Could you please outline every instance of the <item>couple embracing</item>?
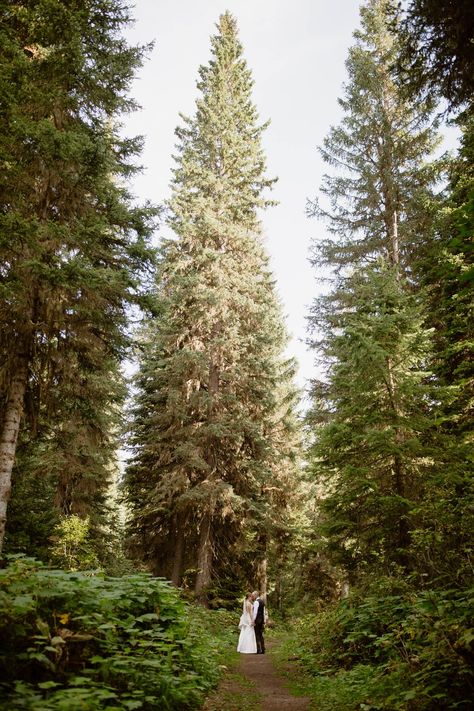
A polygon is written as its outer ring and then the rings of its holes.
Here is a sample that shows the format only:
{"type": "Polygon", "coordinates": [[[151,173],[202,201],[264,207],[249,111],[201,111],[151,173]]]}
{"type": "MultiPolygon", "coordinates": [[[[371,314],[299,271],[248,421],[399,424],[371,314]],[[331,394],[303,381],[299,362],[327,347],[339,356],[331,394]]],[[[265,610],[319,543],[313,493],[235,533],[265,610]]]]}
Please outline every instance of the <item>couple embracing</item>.
{"type": "Polygon", "coordinates": [[[265,646],[263,633],[265,622],[265,604],[257,591],[246,594],[243,604],[243,611],[239,623],[240,633],[237,651],[241,653],[251,653],[265,654],[265,646]]]}

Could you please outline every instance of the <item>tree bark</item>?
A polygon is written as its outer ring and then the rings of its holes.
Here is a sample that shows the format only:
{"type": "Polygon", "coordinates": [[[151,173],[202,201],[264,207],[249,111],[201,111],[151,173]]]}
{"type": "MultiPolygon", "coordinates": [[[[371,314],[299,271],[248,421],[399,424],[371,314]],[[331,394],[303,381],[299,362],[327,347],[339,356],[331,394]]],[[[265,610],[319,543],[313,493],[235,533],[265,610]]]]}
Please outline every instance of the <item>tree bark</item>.
{"type": "Polygon", "coordinates": [[[185,523],[183,515],[176,515],[175,520],[175,527],[176,539],[174,552],[173,565],[171,576],[171,581],[174,586],[179,587],[181,583],[182,578],[185,543],[185,523]]]}
{"type": "Polygon", "coordinates": [[[279,568],[277,573],[275,587],[275,606],[277,610],[281,613],[283,612],[282,603],[282,580],[281,569],[279,568]]]}
{"type": "Polygon", "coordinates": [[[2,431],[0,437],[0,554],[2,552],[7,516],[7,507],[11,492],[11,480],[21,420],[23,412],[25,394],[28,375],[28,357],[26,353],[19,357],[15,373],[11,381],[5,409],[2,431]]]}
{"type": "MultiPolygon", "coordinates": [[[[212,360],[209,367],[209,392],[213,397],[218,393],[219,389],[219,368],[217,364],[212,360]]],[[[211,403],[211,410],[212,412],[214,403],[211,403]]]]}
{"type": "MultiPolygon", "coordinates": [[[[400,515],[397,528],[397,541],[398,547],[397,558],[402,566],[408,567],[408,559],[407,550],[411,542],[411,538],[408,523],[404,515],[400,515]]],[[[402,457],[398,453],[394,453],[392,470],[394,477],[394,489],[398,497],[405,498],[406,493],[405,486],[405,475],[402,457]]],[[[393,410],[397,419],[401,417],[402,411],[397,399],[396,386],[393,370],[392,360],[389,356],[387,360],[389,391],[393,410]]],[[[398,424],[395,428],[395,441],[397,446],[403,442],[403,433],[398,424]]]]}
{"type": "Polygon", "coordinates": [[[258,556],[255,561],[255,573],[257,590],[259,591],[262,596],[265,596],[267,591],[267,535],[261,531],[258,536],[258,556]]]}
{"type": "MultiPolygon", "coordinates": [[[[212,577],[213,547],[212,522],[215,503],[212,499],[212,491],[208,508],[202,516],[200,527],[200,531],[197,566],[198,570],[195,586],[196,599],[204,606],[208,607],[208,592],[212,577]]],[[[216,406],[215,397],[219,390],[219,370],[215,354],[211,351],[209,367],[208,392],[210,396],[208,410],[208,422],[212,421],[216,406]]],[[[211,474],[210,478],[212,479],[212,472],[216,469],[214,448],[216,444],[211,440],[208,444],[207,460],[211,474]]],[[[217,334],[221,328],[219,323],[214,326],[213,335],[217,334]]]]}
{"type": "Polygon", "coordinates": [[[212,560],[213,556],[212,545],[212,513],[208,510],[203,516],[201,520],[198,559],[198,572],[195,587],[195,593],[198,601],[207,608],[208,600],[207,595],[212,576],[212,560]]]}
{"type": "MultiPolygon", "coordinates": [[[[398,522],[398,529],[397,533],[398,545],[398,560],[402,566],[407,567],[408,565],[408,557],[407,550],[411,541],[410,530],[405,515],[400,515],[398,522]]],[[[405,499],[405,484],[404,479],[403,464],[400,456],[396,454],[394,457],[394,465],[393,463],[395,490],[398,496],[405,499]]]]}
{"type": "Polygon", "coordinates": [[[257,561],[256,568],[256,579],[257,589],[260,593],[262,597],[265,597],[267,592],[267,557],[262,557],[257,561]]]}
{"type": "Polygon", "coordinates": [[[392,228],[391,232],[392,250],[392,257],[394,266],[399,266],[400,262],[399,242],[398,231],[398,217],[397,212],[398,211],[394,210],[392,216],[392,228]]]}

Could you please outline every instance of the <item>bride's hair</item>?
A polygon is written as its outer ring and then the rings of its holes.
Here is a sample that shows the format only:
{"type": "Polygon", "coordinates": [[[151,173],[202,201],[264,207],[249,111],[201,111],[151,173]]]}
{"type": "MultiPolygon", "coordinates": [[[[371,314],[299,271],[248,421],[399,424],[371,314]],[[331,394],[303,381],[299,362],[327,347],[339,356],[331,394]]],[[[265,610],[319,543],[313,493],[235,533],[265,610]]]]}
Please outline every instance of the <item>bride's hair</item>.
{"type": "Polygon", "coordinates": [[[245,599],[248,600],[252,595],[252,593],[251,592],[247,592],[245,595],[245,599]]]}

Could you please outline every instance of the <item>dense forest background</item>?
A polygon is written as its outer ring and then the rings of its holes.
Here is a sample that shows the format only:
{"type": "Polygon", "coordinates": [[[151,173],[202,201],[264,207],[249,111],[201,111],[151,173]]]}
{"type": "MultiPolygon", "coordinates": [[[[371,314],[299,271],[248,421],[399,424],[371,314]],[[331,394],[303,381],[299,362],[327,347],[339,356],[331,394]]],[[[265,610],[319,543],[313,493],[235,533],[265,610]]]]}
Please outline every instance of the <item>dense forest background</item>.
{"type": "Polygon", "coordinates": [[[2,129],[0,137],[0,540],[4,557],[0,603],[4,609],[2,666],[6,708],[110,708],[172,708],[196,707],[216,676],[200,659],[211,614],[184,604],[183,599],[213,610],[235,609],[245,589],[258,587],[267,596],[272,615],[298,617],[289,639],[330,709],[468,709],[473,690],[473,439],[474,17],[470,3],[412,0],[404,10],[391,0],[368,0],[361,6],[360,23],[347,59],[341,123],[330,128],[320,150],[328,171],[317,195],[306,196],[308,216],[325,220],[328,237],[314,240],[311,256],[317,278],[327,281],[308,313],[308,341],[322,376],[311,383],[306,413],[295,383],[296,364],[286,356],[286,328],[262,237],[261,214],[273,205],[261,138],[264,129],[252,100],[252,79],[238,36],[237,20],[227,12],[219,18],[208,64],[200,67],[195,114],[180,119],[170,200],[164,205],[138,205],[128,189],[140,155],[140,139],[122,137],[120,115],[136,109],[128,87],[150,48],[128,46],[122,35],[132,13],[121,0],[37,0],[27,3],[1,2],[0,74],[2,129]],[[439,155],[439,136],[448,121],[461,133],[457,151],[439,155]],[[138,364],[134,382],[127,382],[122,368],[125,358],[138,364]],[[120,447],[130,452],[125,472],[117,464],[120,447]],[[165,223],[174,237],[159,237],[165,223]]]}

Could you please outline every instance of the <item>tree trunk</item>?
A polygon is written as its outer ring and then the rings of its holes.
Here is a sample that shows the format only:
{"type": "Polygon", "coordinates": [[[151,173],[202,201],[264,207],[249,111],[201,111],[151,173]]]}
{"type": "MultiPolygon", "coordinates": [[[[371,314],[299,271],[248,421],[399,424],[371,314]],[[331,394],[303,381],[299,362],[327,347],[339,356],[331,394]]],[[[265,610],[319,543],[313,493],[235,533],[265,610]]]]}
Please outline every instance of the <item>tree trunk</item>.
{"type": "Polygon", "coordinates": [[[7,515],[7,508],[11,490],[11,481],[12,471],[15,459],[16,449],[21,420],[23,412],[24,400],[28,375],[28,356],[24,353],[18,360],[15,373],[11,381],[5,409],[2,432],[0,438],[0,554],[3,547],[7,515]]]}
{"type": "MultiPolygon", "coordinates": [[[[397,557],[400,564],[404,567],[408,567],[409,558],[407,553],[411,540],[409,527],[405,515],[401,514],[399,518],[397,536],[398,550],[397,557]]],[[[405,485],[403,468],[403,464],[399,455],[395,454],[393,466],[395,490],[398,496],[405,499],[405,485]]]]}
{"type": "Polygon", "coordinates": [[[281,613],[283,612],[282,601],[282,579],[281,570],[279,567],[276,579],[275,590],[275,606],[277,610],[281,613]]]}
{"type": "Polygon", "coordinates": [[[183,515],[175,515],[175,529],[176,539],[174,552],[173,565],[171,576],[171,581],[175,587],[179,587],[181,583],[182,577],[185,543],[185,529],[184,527],[185,523],[183,515]]]}
{"type": "MultiPolygon", "coordinates": [[[[213,396],[218,393],[219,389],[219,368],[215,362],[212,359],[209,368],[209,393],[213,396]]],[[[211,403],[211,410],[212,412],[214,403],[211,403]]]]}
{"type": "Polygon", "coordinates": [[[212,572],[212,560],[213,556],[212,545],[212,513],[209,511],[203,515],[201,522],[198,557],[198,572],[195,587],[195,593],[198,601],[207,608],[208,604],[207,593],[211,582],[212,572]]]}
{"type": "MultiPolygon", "coordinates": [[[[215,503],[212,500],[212,491],[211,493],[211,499],[208,505],[209,507],[202,517],[200,525],[200,532],[197,567],[198,571],[195,586],[195,592],[197,600],[206,607],[208,606],[208,600],[207,595],[212,577],[212,563],[213,557],[212,542],[212,521],[215,503]]],[[[216,362],[215,354],[211,351],[209,367],[208,392],[210,396],[208,410],[208,422],[211,422],[215,411],[216,404],[214,398],[219,389],[219,368],[216,362]]],[[[215,449],[215,444],[211,439],[208,444],[208,450],[206,458],[210,471],[210,478],[212,478],[212,473],[216,468],[214,447],[215,449]]],[[[213,331],[214,335],[220,331],[220,324],[215,324],[213,331]]]]}
{"type": "MultiPolygon", "coordinates": [[[[214,398],[219,391],[220,381],[220,376],[219,355],[212,345],[209,355],[209,365],[208,386],[208,390],[210,397],[208,412],[208,416],[210,417],[214,414],[216,405],[214,398]]],[[[222,323],[218,320],[213,327],[211,336],[214,340],[222,331],[222,323]]]]}
{"type": "Polygon", "coordinates": [[[255,575],[257,590],[261,593],[262,597],[266,595],[267,589],[267,535],[261,531],[258,536],[257,545],[257,556],[255,562],[255,575]]]}
{"type": "Polygon", "coordinates": [[[262,597],[265,597],[267,592],[267,557],[263,557],[257,561],[256,568],[256,581],[257,589],[262,597]]]}
{"type": "Polygon", "coordinates": [[[398,218],[397,211],[394,209],[392,217],[392,228],[391,232],[392,250],[392,257],[394,266],[399,266],[400,260],[399,246],[398,227],[398,218]]]}
{"type": "MultiPolygon", "coordinates": [[[[411,542],[411,538],[408,523],[404,515],[399,515],[396,538],[398,546],[397,556],[398,560],[402,566],[408,567],[408,559],[407,550],[411,542]]],[[[394,489],[396,494],[401,498],[405,498],[406,493],[405,486],[405,475],[402,457],[397,452],[393,456],[393,465],[392,469],[394,477],[394,489]]],[[[387,358],[389,390],[392,406],[394,413],[397,418],[401,417],[402,411],[397,399],[396,386],[393,371],[392,358],[387,358]]],[[[398,424],[395,428],[395,441],[397,446],[401,444],[403,440],[403,433],[398,424]]]]}

